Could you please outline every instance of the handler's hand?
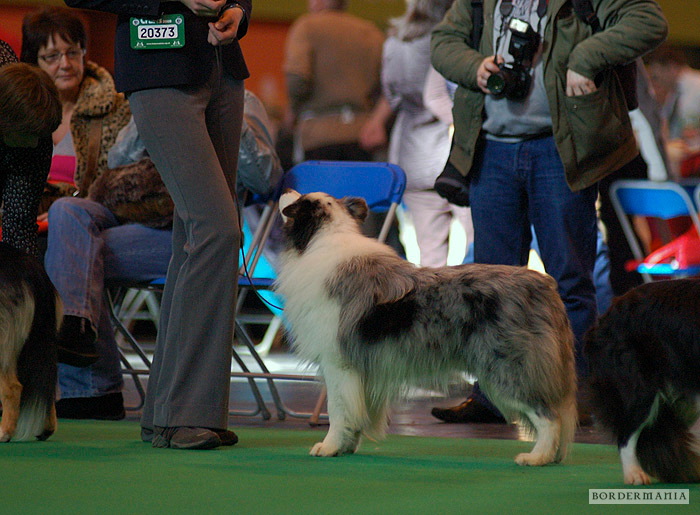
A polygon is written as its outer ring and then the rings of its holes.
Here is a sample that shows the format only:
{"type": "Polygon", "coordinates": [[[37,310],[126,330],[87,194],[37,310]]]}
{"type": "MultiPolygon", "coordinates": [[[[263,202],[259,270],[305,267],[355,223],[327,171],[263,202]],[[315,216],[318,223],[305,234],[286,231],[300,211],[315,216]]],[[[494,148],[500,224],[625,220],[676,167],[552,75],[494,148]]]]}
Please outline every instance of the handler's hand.
{"type": "Polygon", "coordinates": [[[585,77],[570,69],[567,72],[566,95],[570,97],[583,95],[595,92],[597,88],[594,82],[586,77],[585,77]]]}
{"type": "Polygon", "coordinates": [[[504,61],[501,55],[494,55],[484,59],[477,70],[477,85],[485,94],[491,94],[486,85],[488,78],[494,73],[499,72],[499,67],[497,63],[504,61]]]}
{"type": "Polygon", "coordinates": [[[195,14],[198,16],[209,17],[217,17],[221,8],[225,5],[227,0],[178,0],[195,14]]]}
{"type": "Polygon", "coordinates": [[[214,46],[231,44],[236,39],[240,22],[245,14],[241,8],[230,8],[223,12],[220,18],[215,22],[209,23],[209,29],[208,42],[214,46]]]}

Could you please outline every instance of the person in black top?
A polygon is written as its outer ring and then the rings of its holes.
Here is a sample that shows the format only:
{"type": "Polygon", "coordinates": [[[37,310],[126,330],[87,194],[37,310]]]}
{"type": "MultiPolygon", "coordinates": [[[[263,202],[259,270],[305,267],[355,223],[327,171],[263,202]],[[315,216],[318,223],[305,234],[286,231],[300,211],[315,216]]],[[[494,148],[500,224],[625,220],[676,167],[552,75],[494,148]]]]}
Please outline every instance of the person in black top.
{"type": "Polygon", "coordinates": [[[173,250],[162,301],[159,330],[142,419],[142,439],[162,448],[208,449],[237,443],[237,436],[227,429],[234,318],[237,290],[238,249],[241,239],[235,191],[236,173],[244,100],[244,80],[249,75],[238,41],[247,31],[253,0],[182,0],[173,3],[154,0],[65,0],[69,6],[118,13],[115,46],[115,79],[118,90],[126,92],[138,131],[176,206],[173,227],[173,250]]]}
{"type": "Polygon", "coordinates": [[[2,240],[13,247],[38,257],[36,217],[51,163],[52,149],[51,134],[61,122],[61,106],[56,87],[46,73],[32,66],[17,62],[17,57],[9,45],[0,39],[0,202],[3,208],[2,221],[2,240]]]}

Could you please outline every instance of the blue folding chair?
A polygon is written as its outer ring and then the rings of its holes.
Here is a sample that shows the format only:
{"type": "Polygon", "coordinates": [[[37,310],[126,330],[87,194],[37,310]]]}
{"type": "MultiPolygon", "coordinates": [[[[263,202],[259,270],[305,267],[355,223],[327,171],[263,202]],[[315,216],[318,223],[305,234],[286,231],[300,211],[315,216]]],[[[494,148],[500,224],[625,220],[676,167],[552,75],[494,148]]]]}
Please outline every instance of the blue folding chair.
{"type": "MultiPolygon", "coordinates": [[[[637,270],[642,275],[645,282],[651,282],[654,276],[673,278],[700,275],[700,263],[687,263],[674,259],[673,253],[661,251],[661,255],[669,254],[669,258],[660,263],[653,259],[653,255],[645,256],[640,247],[634,230],[630,221],[630,216],[640,216],[653,218],[665,221],[681,217],[689,217],[695,231],[700,231],[700,221],[697,210],[686,188],[680,184],[668,181],[660,182],[645,180],[620,180],[613,183],[610,190],[611,201],[613,205],[635,259],[638,263],[637,270]]],[[[688,240],[691,235],[672,235],[667,244],[669,249],[683,242],[679,237],[688,240]]]]}
{"type": "MultiPolygon", "coordinates": [[[[105,291],[111,319],[117,333],[121,334],[127,347],[140,358],[141,365],[134,366],[122,348],[119,349],[123,374],[131,376],[140,399],[136,406],[127,406],[127,410],[138,410],[142,408],[145,400],[145,390],[139,376],[149,374],[151,366],[149,355],[128,327],[131,315],[125,314],[124,303],[130,293],[136,291],[140,292],[136,298],[147,299],[140,293],[161,294],[165,283],[165,275],[152,281],[114,280],[107,281],[105,291]]],[[[254,279],[262,284],[271,284],[271,279],[254,275],[255,266],[265,273],[270,268],[256,247],[262,243],[268,226],[268,220],[272,212],[272,202],[269,202],[264,211],[257,230],[252,232],[244,216],[243,221],[244,244],[239,261],[244,263],[244,255],[250,264],[252,255],[253,265],[249,270],[254,279]]],[[[251,416],[259,414],[266,420],[272,418],[255,381],[256,375],[251,371],[234,347],[233,357],[242,372],[231,372],[231,377],[242,377],[247,380],[256,403],[256,408],[252,410],[231,410],[230,415],[251,416]]],[[[235,333],[238,341],[247,347],[260,368],[262,377],[270,372],[258,354],[253,341],[245,327],[245,317],[236,317],[235,333]]],[[[279,407],[281,402],[273,383],[268,381],[273,398],[279,407]]],[[[274,292],[263,292],[274,302],[274,292]]],[[[280,419],[284,418],[284,411],[277,409],[280,419]]],[[[256,198],[253,202],[263,202],[256,198]]],[[[239,283],[243,280],[239,274],[239,283]]]]}
{"type": "Polygon", "coordinates": [[[294,166],[285,176],[282,181],[282,192],[286,189],[293,189],[302,194],[321,191],[337,198],[348,196],[355,196],[364,198],[373,213],[386,213],[383,224],[377,239],[381,241],[385,241],[395,217],[396,210],[401,202],[406,184],[405,172],[397,165],[381,162],[329,161],[307,161],[294,166]]]}

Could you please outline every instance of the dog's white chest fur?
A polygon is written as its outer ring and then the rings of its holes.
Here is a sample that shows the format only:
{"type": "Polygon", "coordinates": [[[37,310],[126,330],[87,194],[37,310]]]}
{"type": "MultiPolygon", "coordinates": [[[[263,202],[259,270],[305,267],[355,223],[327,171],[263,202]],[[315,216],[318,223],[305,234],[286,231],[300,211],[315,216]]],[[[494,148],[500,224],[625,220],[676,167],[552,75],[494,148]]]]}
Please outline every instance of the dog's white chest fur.
{"type": "MultiPolygon", "coordinates": [[[[283,266],[277,282],[276,290],[285,297],[285,315],[292,329],[295,339],[295,350],[303,359],[319,363],[323,349],[318,347],[323,342],[335,342],[336,338],[341,307],[338,302],[330,298],[326,286],[340,264],[358,253],[357,239],[347,237],[342,234],[332,234],[314,241],[304,253],[298,254],[292,251],[282,256],[283,266]]],[[[367,248],[368,253],[372,248],[367,248]]]]}

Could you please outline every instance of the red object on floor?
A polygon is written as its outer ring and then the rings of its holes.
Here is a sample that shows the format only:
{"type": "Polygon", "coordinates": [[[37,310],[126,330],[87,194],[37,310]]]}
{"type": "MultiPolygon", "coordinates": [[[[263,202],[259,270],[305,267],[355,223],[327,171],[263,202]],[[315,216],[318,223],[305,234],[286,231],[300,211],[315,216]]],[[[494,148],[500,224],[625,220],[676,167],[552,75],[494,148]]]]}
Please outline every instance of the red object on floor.
{"type": "Polygon", "coordinates": [[[669,243],[661,247],[650,254],[644,259],[642,263],[649,266],[664,263],[672,263],[681,269],[690,267],[700,265],[700,237],[694,227],[686,232],[669,243]]]}

